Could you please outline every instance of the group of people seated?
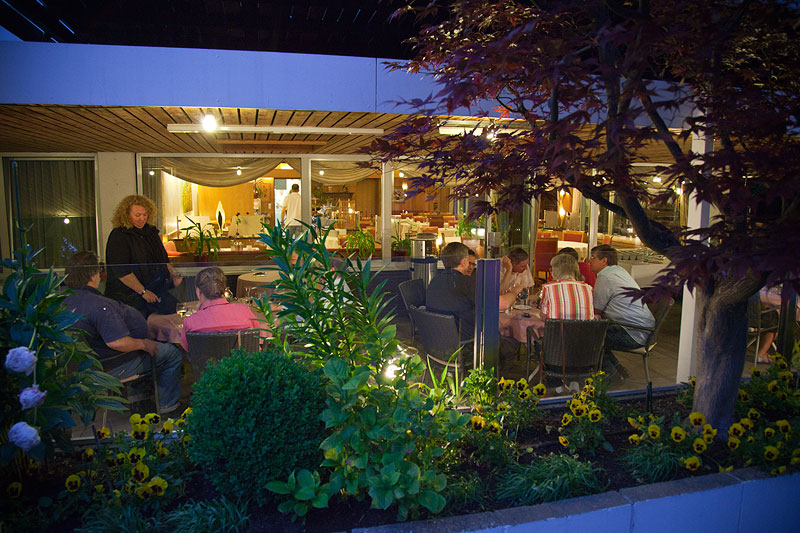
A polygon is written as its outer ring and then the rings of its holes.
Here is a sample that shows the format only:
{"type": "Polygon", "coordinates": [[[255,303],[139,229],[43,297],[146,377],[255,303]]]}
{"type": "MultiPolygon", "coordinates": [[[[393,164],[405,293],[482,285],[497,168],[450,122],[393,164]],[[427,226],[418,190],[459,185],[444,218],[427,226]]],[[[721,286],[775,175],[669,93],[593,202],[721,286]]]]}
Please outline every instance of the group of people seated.
{"type": "MultiPolygon", "coordinates": [[[[647,332],[617,323],[652,328],[656,320],[644,302],[629,295],[630,289],[639,287],[627,271],[619,265],[617,250],[608,245],[600,245],[592,248],[588,263],[578,262],[578,253],[572,248],[564,248],[550,261],[552,280],[542,286],[539,306],[543,318],[556,318],[576,320],[591,320],[595,318],[604,318],[616,323],[609,325],[605,341],[604,370],[612,377],[626,378],[630,373],[618,361],[613,353],[614,349],[630,349],[643,346],[647,337],[647,332]]],[[[429,311],[454,315],[459,320],[462,341],[473,336],[475,321],[476,283],[474,274],[476,257],[463,243],[453,242],[444,247],[440,255],[445,270],[433,278],[426,291],[426,307],[429,311]]],[[[519,293],[526,289],[533,290],[535,282],[530,270],[527,251],[515,247],[501,261],[499,309],[504,310],[512,306],[519,293]]],[[[501,341],[501,355],[508,352],[508,341],[505,349],[501,341]]]]}
{"type": "MultiPolygon", "coordinates": [[[[65,298],[64,307],[82,316],[73,328],[82,332],[86,342],[101,362],[113,358],[121,361],[106,371],[120,379],[148,371],[155,363],[158,376],[159,408],[162,415],[178,410],[181,391],[182,351],[175,345],[148,338],[147,317],[151,314],[170,314],[175,312],[177,299],[169,290],[181,284],[182,278],[173,271],[156,228],[147,222],[155,216],[154,203],[144,196],[130,195],[121,201],[113,216],[114,226],[107,243],[108,278],[105,295],[100,292],[101,269],[97,254],[87,251],[78,252],[67,260],[65,285],[73,291],[65,298]],[[127,353],[131,357],[117,357],[127,353]]],[[[223,296],[227,284],[224,273],[219,267],[210,267],[199,272],[195,279],[195,294],[199,302],[199,311],[185,318],[181,335],[181,346],[187,351],[186,333],[194,331],[221,331],[257,328],[262,326],[248,305],[229,302],[223,296]]]]}

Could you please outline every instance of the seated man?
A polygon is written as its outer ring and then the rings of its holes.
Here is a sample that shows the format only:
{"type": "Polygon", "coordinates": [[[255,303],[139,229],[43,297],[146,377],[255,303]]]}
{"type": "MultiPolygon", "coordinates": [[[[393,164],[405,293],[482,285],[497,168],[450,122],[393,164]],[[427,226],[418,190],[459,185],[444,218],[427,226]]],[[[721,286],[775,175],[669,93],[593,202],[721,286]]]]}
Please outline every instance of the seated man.
{"type": "Polygon", "coordinates": [[[596,277],[595,273],[591,271],[591,268],[588,263],[578,261],[578,253],[574,248],[568,247],[559,250],[557,255],[568,254],[572,256],[578,263],[579,271],[585,282],[594,288],[596,281],[596,277]]]}
{"type": "Polygon", "coordinates": [[[529,267],[528,261],[529,257],[528,253],[520,247],[511,249],[508,255],[502,258],[501,263],[500,293],[514,290],[517,295],[522,289],[534,287],[534,282],[533,277],[529,267]]]}
{"type": "MultiPolygon", "coordinates": [[[[640,288],[627,271],[618,264],[617,250],[609,245],[600,245],[592,248],[589,263],[592,270],[597,276],[594,292],[594,300],[595,314],[612,321],[652,328],[655,323],[654,317],[643,301],[624,294],[627,290],[640,288]]],[[[643,330],[616,325],[609,325],[606,336],[605,344],[604,367],[611,376],[614,366],[624,378],[630,374],[618,361],[612,352],[613,349],[631,349],[643,346],[649,334],[643,330]]]]}
{"type": "Polygon", "coordinates": [[[182,355],[180,350],[172,344],[156,342],[147,338],[148,331],[147,324],[141,313],[132,307],[103,296],[98,290],[100,279],[100,267],[95,253],[83,251],[75,254],[68,260],[65,271],[67,275],[65,284],[75,292],[67,296],[64,302],[65,308],[83,316],[73,327],[86,332],[85,339],[100,360],[126,352],[138,352],[138,356],[112,369],[108,373],[120,379],[149,370],[154,357],[157,366],[160,413],[166,414],[178,409],[181,389],[181,373],[182,355]]]}
{"type": "MultiPolygon", "coordinates": [[[[468,339],[474,335],[475,315],[476,285],[476,277],[471,275],[471,269],[469,261],[468,247],[461,243],[451,242],[442,250],[440,257],[446,270],[435,276],[429,285],[426,292],[426,309],[432,312],[455,315],[460,323],[462,341],[468,339]]],[[[516,291],[501,291],[499,305],[501,309],[506,309],[513,303],[516,297],[516,291]]]]}
{"type": "Polygon", "coordinates": [[[248,305],[241,303],[230,303],[223,295],[227,284],[224,272],[218,267],[210,267],[200,271],[195,278],[196,294],[200,304],[197,312],[185,318],[181,335],[181,345],[188,352],[188,344],[186,338],[186,333],[194,331],[233,331],[258,328],[262,326],[248,305]]]}

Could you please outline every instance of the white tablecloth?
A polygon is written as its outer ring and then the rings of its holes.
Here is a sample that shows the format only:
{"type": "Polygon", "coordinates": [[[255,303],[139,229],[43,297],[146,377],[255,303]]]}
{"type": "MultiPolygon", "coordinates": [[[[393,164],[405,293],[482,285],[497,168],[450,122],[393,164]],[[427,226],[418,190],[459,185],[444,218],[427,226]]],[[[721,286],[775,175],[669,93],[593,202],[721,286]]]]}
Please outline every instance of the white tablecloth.
{"type": "Polygon", "coordinates": [[[240,275],[237,280],[236,295],[237,298],[242,298],[250,296],[257,296],[268,290],[261,287],[280,278],[278,271],[258,271],[240,275]],[[247,288],[253,289],[248,293],[247,288]]]}
{"type": "Polygon", "coordinates": [[[588,243],[558,240],[558,249],[559,251],[564,248],[571,248],[575,249],[579,257],[579,261],[584,261],[588,255],[588,243]]]}

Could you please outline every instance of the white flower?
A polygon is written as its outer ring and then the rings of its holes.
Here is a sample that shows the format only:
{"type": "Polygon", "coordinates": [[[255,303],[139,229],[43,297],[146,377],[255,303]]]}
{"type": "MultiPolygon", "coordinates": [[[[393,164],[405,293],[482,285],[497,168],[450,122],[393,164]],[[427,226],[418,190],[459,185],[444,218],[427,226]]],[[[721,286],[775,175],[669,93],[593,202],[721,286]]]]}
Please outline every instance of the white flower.
{"type": "Polygon", "coordinates": [[[41,440],[37,429],[30,426],[24,422],[18,422],[12,426],[8,432],[8,440],[23,450],[28,451],[39,444],[41,440]]]}
{"type": "Polygon", "coordinates": [[[5,362],[5,367],[10,371],[21,373],[25,373],[25,375],[30,375],[33,371],[37,358],[35,354],[26,347],[18,347],[10,350],[7,354],[5,362]]]}
{"type": "Polygon", "coordinates": [[[25,389],[18,395],[19,400],[23,410],[38,407],[44,402],[47,392],[41,392],[38,387],[38,385],[34,385],[25,389]]]}

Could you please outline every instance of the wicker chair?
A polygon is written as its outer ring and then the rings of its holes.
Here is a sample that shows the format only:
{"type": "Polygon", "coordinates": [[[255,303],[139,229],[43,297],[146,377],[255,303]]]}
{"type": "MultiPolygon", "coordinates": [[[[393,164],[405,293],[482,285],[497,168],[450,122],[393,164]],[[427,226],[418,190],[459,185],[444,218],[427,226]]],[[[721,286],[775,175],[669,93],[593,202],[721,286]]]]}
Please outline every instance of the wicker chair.
{"type": "MultiPolygon", "coordinates": [[[[141,400],[144,397],[132,396],[127,394],[129,384],[141,380],[147,380],[149,385],[153,387],[153,396],[157,413],[161,415],[157,380],[158,376],[155,361],[148,352],[140,351],[130,351],[99,359],[104,372],[116,377],[115,369],[135,359],[139,359],[145,357],[150,357],[150,369],[142,371],[124,378],[119,378],[121,383],[125,386],[124,390],[126,391],[125,397],[130,402],[141,400]]],[[[106,426],[107,414],[107,410],[103,410],[102,426],[106,426]]]]}
{"type": "Polygon", "coordinates": [[[598,371],[601,367],[604,341],[609,320],[572,320],[547,318],[545,322],[544,336],[540,338],[535,327],[531,326],[527,328],[528,348],[528,365],[525,372],[530,380],[530,361],[532,354],[532,343],[534,339],[540,341],[541,350],[539,355],[538,368],[534,370],[533,375],[542,370],[545,379],[561,379],[564,385],[573,381],[582,382],[585,378],[598,371]]]}
{"type": "Polygon", "coordinates": [[[187,343],[189,348],[187,356],[191,364],[193,370],[195,381],[199,380],[209,360],[218,360],[229,355],[233,349],[240,347],[248,351],[259,351],[260,331],[256,329],[234,331],[190,332],[186,334],[187,343]]]}
{"type": "Polygon", "coordinates": [[[425,282],[421,279],[414,279],[402,282],[398,285],[398,289],[405,308],[409,315],[412,329],[412,346],[416,338],[417,328],[414,317],[410,311],[411,306],[424,309],[426,298],[425,282]]]}
{"type": "Polygon", "coordinates": [[[411,305],[410,313],[419,329],[422,340],[423,349],[429,360],[445,368],[456,370],[461,381],[466,377],[465,371],[473,365],[472,350],[470,346],[474,339],[461,340],[460,331],[458,321],[454,316],[447,314],[434,313],[411,305]],[[453,353],[457,356],[453,360],[453,353]]]}

